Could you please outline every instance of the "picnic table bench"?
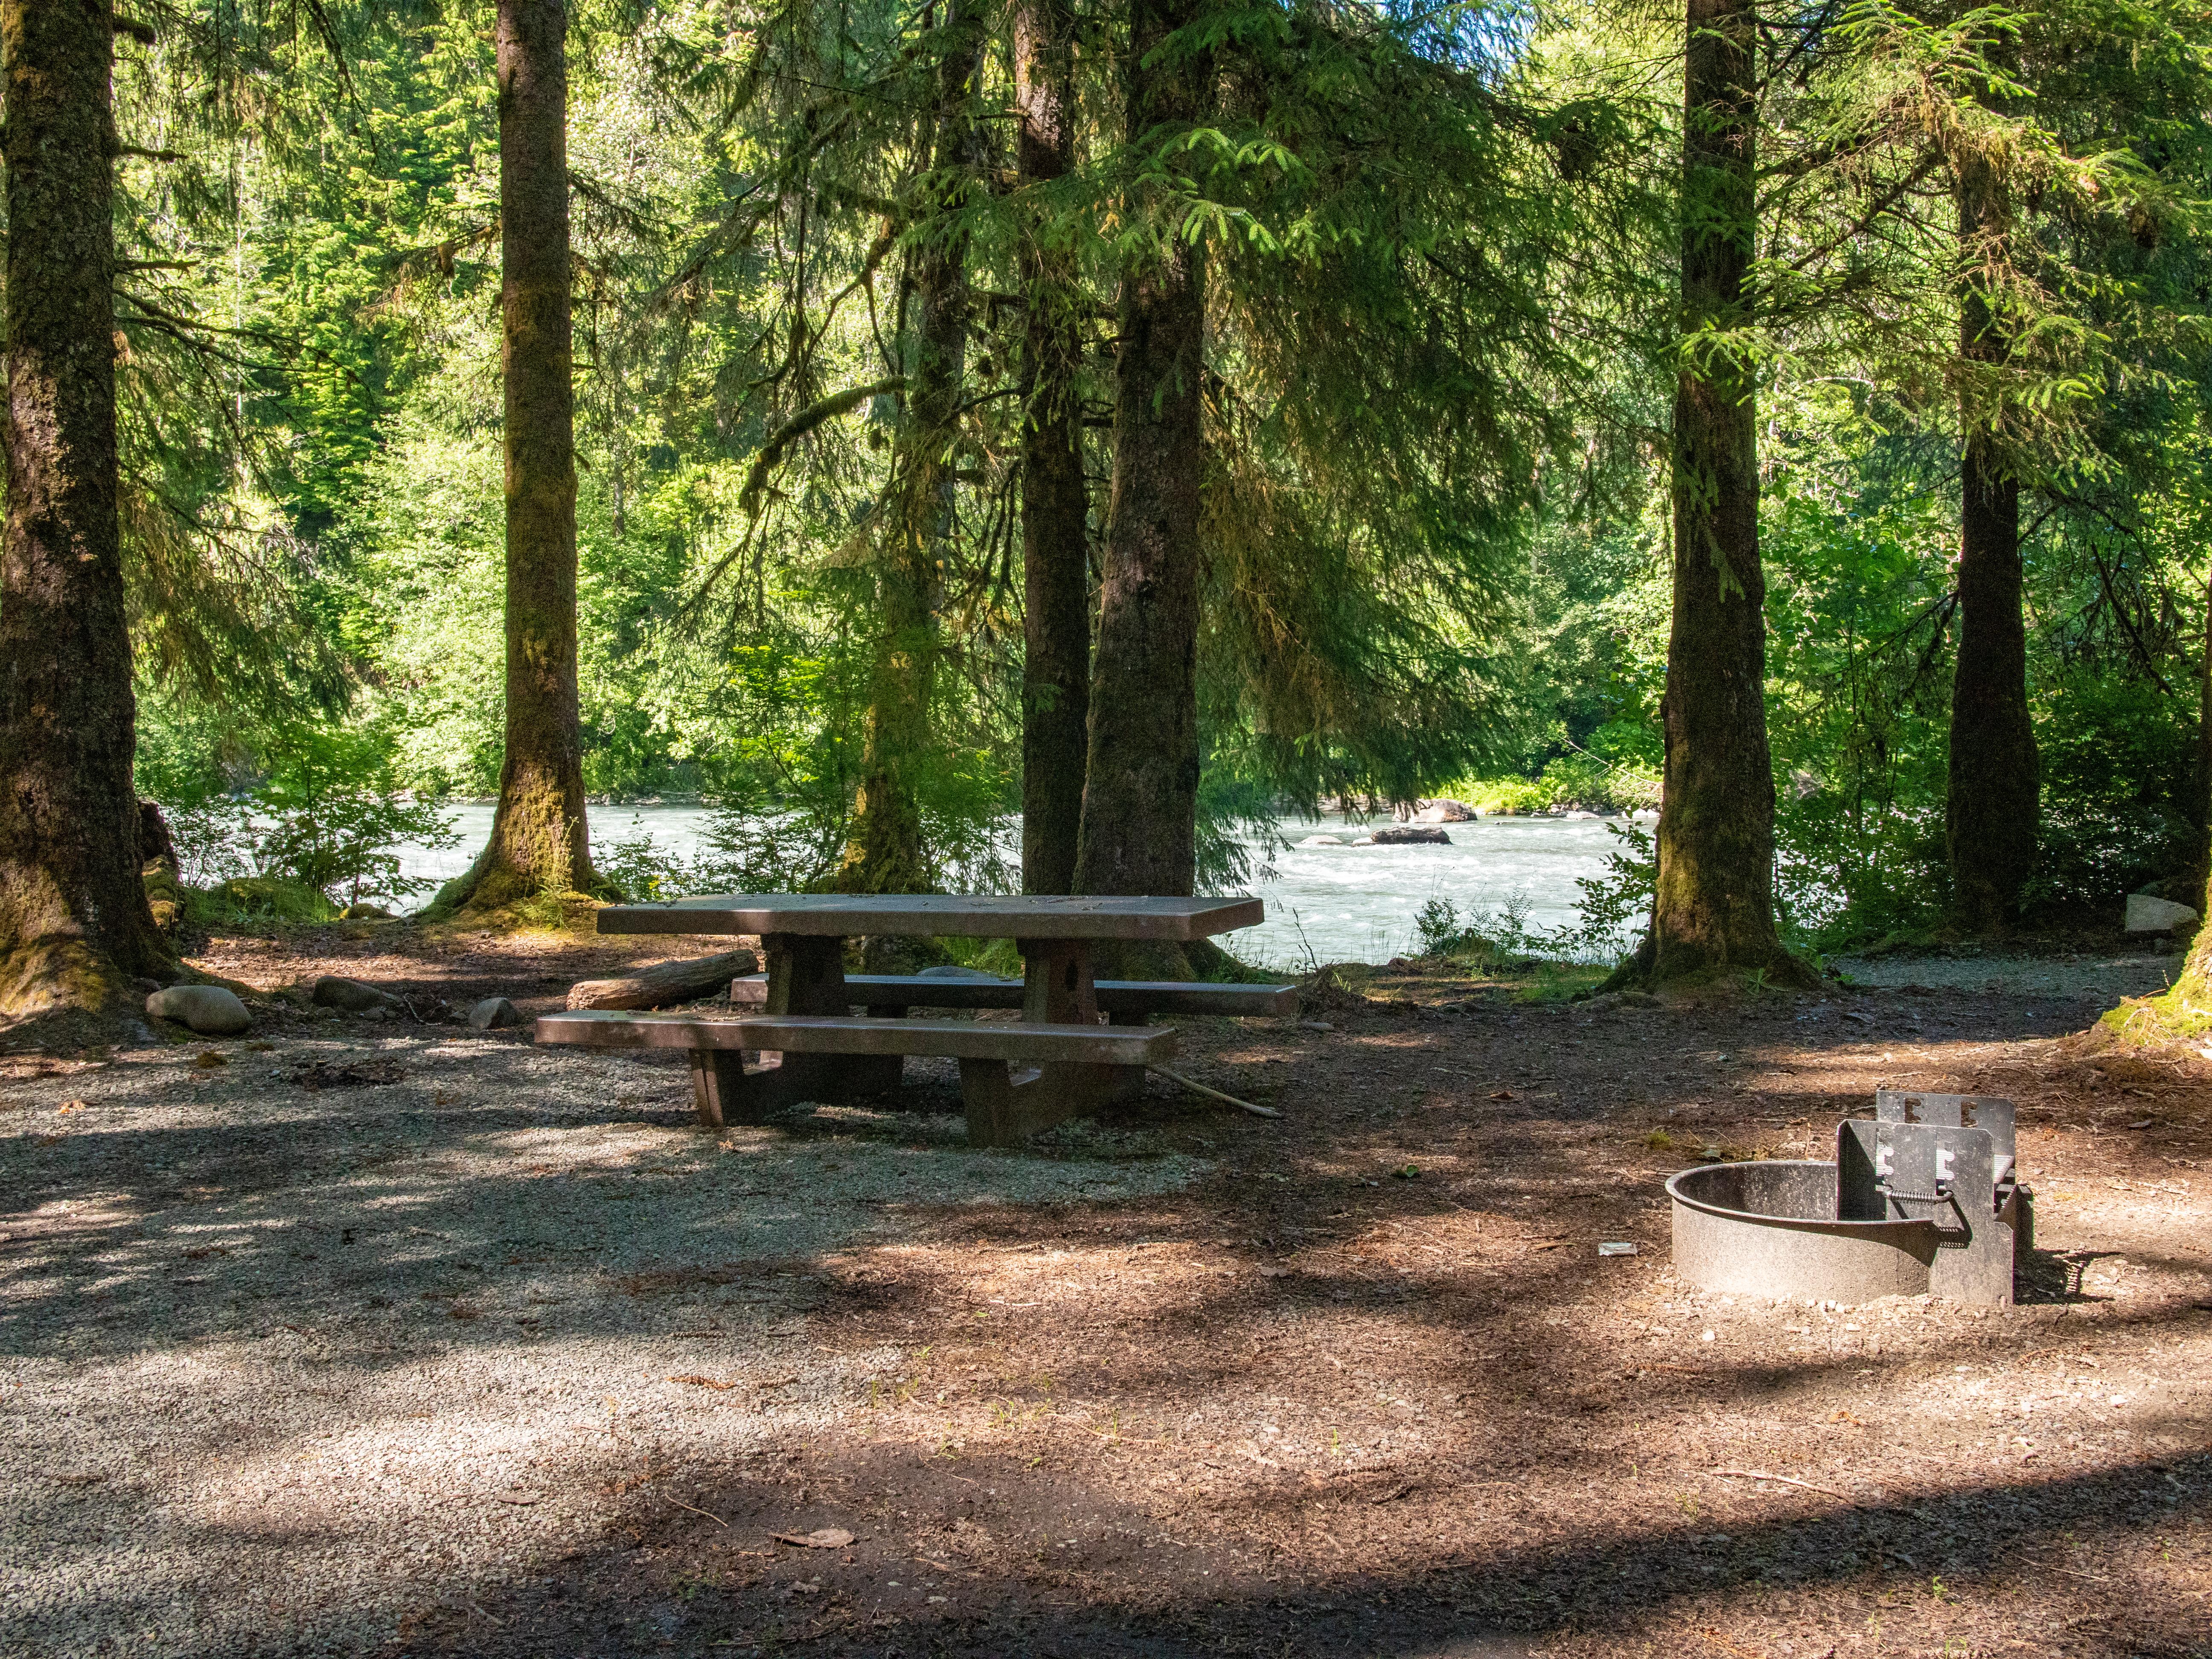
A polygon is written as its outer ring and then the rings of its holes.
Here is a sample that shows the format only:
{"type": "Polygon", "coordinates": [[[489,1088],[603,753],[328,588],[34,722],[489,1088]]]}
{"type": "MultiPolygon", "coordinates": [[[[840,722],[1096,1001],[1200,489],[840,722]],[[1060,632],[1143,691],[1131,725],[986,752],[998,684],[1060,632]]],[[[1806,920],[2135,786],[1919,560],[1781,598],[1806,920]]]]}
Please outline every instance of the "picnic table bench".
{"type": "Polygon", "coordinates": [[[1191,940],[1260,921],[1260,900],[1160,897],[811,895],[720,896],[602,908],[597,921],[601,933],[758,934],[768,972],[733,981],[730,1016],[585,1011],[541,1017],[535,1030],[540,1043],[623,1048],[678,1048],[690,1051],[696,1110],[704,1125],[755,1121],[799,1101],[836,1101],[887,1092],[897,1086],[906,1054],[957,1059],[971,1144],[1009,1146],[1070,1116],[1141,1089],[1145,1066],[1174,1056],[1176,1030],[1141,1023],[1155,1012],[1282,1013],[1294,1009],[1295,988],[1094,980],[1091,950],[1100,940],[1191,940]],[[1013,938],[1025,966],[1021,982],[982,976],[845,975],[845,939],[884,934],[1013,938]],[[1018,1010],[1018,1022],[919,1019],[905,1017],[912,1007],[1018,1010]]]}
{"type": "MultiPolygon", "coordinates": [[[[1287,984],[1219,983],[1199,981],[1094,980],[1097,1006],[1112,1024],[1141,1024],[1156,1014],[1188,1014],[1254,1017],[1289,1015],[1296,1012],[1298,988],[1287,984]]],[[[914,1007],[983,1010],[1021,1009],[1024,1006],[1024,982],[962,969],[949,973],[932,969],[913,975],[848,974],[843,977],[849,1005],[879,1018],[902,1018],[914,1007]]],[[[768,975],[754,974],[732,979],[728,997],[733,1006],[767,1006],[768,975]]]]}

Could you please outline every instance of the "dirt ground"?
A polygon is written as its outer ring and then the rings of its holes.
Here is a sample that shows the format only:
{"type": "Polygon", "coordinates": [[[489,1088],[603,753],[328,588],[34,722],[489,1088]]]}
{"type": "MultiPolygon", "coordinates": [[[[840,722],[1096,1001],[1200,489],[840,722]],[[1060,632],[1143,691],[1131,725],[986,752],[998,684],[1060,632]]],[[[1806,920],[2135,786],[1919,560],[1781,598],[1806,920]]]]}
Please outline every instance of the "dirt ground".
{"type": "MultiPolygon", "coordinates": [[[[1453,978],[1409,966],[1359,971],[1296,1021],[1188,1020],[1179,1070],[1284,1114],[1266,1121],[1174,1091],[1168,1084],[1103,1126],[1196,1173],[1132,1195],[887,1205],[866,1239],[750,1262],[703,1241],[697,1265],[621,1291],[678,1334],[767,1268],[795,1285],[808,1358],[842,1378],[826,1409],[785,1423],[772,1403],[790,1376],[733,1351],[654,1384],[696,1413],[763,1417],[758,1446],[710,1465],[614,1433],[562,1534],[530,1547],[501,1583],[450,1582],[349,1647],[295,1629],[261,1649],[501,1655],[2212,1655],[2212,1048],[2100,1058],[2071,1040],[2110,1000],[2095,987],[1899,983],[1713,1006],[1530,1000],[1527,981],[1453,978]],[[1663,1179],[1702,1157],[1832,1157],[1835,1129],[1885,1085],[2005,1094],[2019,1103],[2021,1176],[2037,1194],[2037,1246],[2009,1310],[1903,1298],[1844,1309],[1705,1295],[1672,1278],[1663,1179]],[[852,1535],[830,1547],[787,1542],[822,1528],[852,1535]]],[[[668,946],[551,937],[435,943],[392,927],[213,944],[198,964],[259,986],[338,971],[457,1004],[495,992],[547,1012],[570,982],[668,946]]],[[[621,1060],[653,1086],[606,1104],[607,1119],[684,1127],[683,1074],[666,1057],[621,1060]]],[[[0,1091],[33,1115],[84,1080],[23,1057],[0,1063],[0,1091]]],[[[371,1042],[374,1029],[267,1009],[258,1038],[371,1042]]],[[[910,1104],[943,1121],[952,1085],[921,1067],[910,1104]]],[[[795,1140],[832,1133],[805,1115],[757,1134],[795,1140]]],[[[72,1176],[58,1167],[36,1200],[65,1197],[72,1176]]]]}

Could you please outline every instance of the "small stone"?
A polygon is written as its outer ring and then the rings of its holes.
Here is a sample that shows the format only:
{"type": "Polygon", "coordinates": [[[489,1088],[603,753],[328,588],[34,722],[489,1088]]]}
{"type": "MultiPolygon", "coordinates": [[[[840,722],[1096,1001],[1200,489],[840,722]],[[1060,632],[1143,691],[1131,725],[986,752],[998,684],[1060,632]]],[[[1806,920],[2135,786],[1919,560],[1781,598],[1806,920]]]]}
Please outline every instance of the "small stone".
{"type": "Polygon", "coordinates": [[[398,1011],[404,1006],[399,998],[374,986],[361,981],[334,975],[324,975],[314,981],[310,998],[314,1004],[349,1012],[362,1013],[372,1009],[398,1011]]]}
{"type": "Polygon", "coordinates": [[[523,1024],[523,1017],[509,1000],[501,997],[489,997],[477,1001],[469,1011],[468,1022],[472,1028],[479,1030],[496,1030],[511,1028],[523,1024]]]}
{"type": "Polygon", "coordinates": [[[343,921],[395,920],[393,913],[386,908],[369,902],[362,902],[349,904],[340,910],[337,919],[343,921]]]}
{"type": "Polygon", "coordinates": [[[232,992],[219,986],[188,985],[167,988],[149,995],[145,1006],[149,1017],[181,1023],[198,1034],[214,1036],[238,1035],[251,1030],[251,1016],[243,1002],[232,992]]]}

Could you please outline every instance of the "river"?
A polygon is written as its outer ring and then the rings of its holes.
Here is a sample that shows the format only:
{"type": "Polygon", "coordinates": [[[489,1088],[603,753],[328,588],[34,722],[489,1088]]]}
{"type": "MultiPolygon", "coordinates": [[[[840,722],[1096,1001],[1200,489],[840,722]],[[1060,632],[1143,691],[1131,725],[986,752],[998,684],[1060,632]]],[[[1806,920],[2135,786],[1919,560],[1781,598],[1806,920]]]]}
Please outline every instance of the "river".
{"type": "MultiPolygon", "coordinates": [[[[1390,847],[1315,844],[1327,836],[1347,842],[1366,831],[1338,820],[1279,819],[1276,831],[1291,847],[1272,853],[1251,890],[1267,903],[1267,921],[1222,942],[1257,965],[1287,969],[1313,961],[1380,961],[1412,951],[1419,942],[1414,915],[1431,896],[1449,901],[1463,918],[1525,902],[1524,927],[1534,934],[1575,922],[1580,879],[1597,875],[1617,842],[1604,822],[1540,817],[1489,817],[1445,827],[1450,844],[1390,847]]],[[[641,805],[592,807],[591,816],[594,847],[647,834],[682,859],[693,857],[712,810],[696,805],[641,805]]],[[[464,870],[489,831],[491,804],[470,803],[451,809],[460,842],[450,849],[401,848],[405,872],[442,880],[464,870]]]]}

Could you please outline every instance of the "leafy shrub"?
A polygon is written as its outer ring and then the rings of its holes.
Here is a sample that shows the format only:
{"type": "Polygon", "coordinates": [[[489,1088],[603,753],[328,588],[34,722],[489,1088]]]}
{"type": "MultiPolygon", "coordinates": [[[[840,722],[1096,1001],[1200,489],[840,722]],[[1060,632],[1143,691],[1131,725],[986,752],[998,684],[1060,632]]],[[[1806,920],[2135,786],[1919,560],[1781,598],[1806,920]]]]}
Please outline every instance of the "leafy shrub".
{"type": "Polygon", "coordinates": [[[593,850],[594,869],[635,902],[657,902],[704,893],[802,891],[816,887],[835,869],[842,853],[848,825],[843,813],[820,815],[800,809],[750,813],[726,807],[716,809],[701,834],[696,854],[688,859],[658,840],[635,817],[629,833],[593,850]]]}
{"type": "Polygon", "coordinates": [[[1421,940],[1423,954],[1431,957],[1448,956],[1462,939],[1455,904],[1440,895],[1431,895],[1415,914],[1415,926],[1421,940]]]}
{"type": "Polygon", "coordinates": [[[321,890],[282,876],[254,875],[233,877],[185,892],[185,908],[188,919],[202,927],[281,922],[314,923],[335,920],[339,909],[321,890]]]}
{"type": "Polygon", "coordinates": [[[1585,960],[1608,960],[1633,949],[1635,934],[1644,927],[1656,897],[1657,856],[1653,830],[1633,823],[1605,826],[1616,844],[1606,856],[1604,872],[1596,877],[1578,878],[1577,884],[1581,893],[1577,924],[1555,936],[1554,945],[1565,954],[1585,960]]]}
{"type": "Polygon", "coordinates": [[[2040,823],[2038,867],[2022,897],[2028,913],[2093,910],[2111,912],[2148,880],[2189,867],[2195,856],[2198,834],[2182,813],[2166,805],[2078,802],[2047,804],[2040,823]]]}
{"type": "Polygon", "coordinates": [[[1550,790],[1540,781],[1517,778],[1465,782],[1445,793],[1463,799],[1478,811],[1494,814],[1521,814],[1543,811],[1551,805],[1550,790]]]}
{"type": "Polygon", "coordinates": [[[1633,823],[1607,825],[1616,842],[1601,874],[1577,881],[1582,895],[1575,923],[1548,932],[1534,931],[1528,925],[1533,902],[1525,890],[1508,892],[1496,911],[1476,911],[1463,917],[1449,899],[1432,894],[1413,918],[1425,954],[1486,968],[1532,957],[1586,962],[1612,962],[1631,948],[1651,908],[1656,887],[1656,856],[1652,831],[1633,823]]]}
{"type": "Polygon", "coordinates": [[[178,849],[180,877],[188,885],[212,890],[239,915],[319,921],[295,902],[277,903],[265,884],[238,890],[248,898],[222,899],[223,890],[240,882],[289,884],[337,903],[402,899],[433,886],[431,879],[403,874],[399,846],[450,847],[459,839],[435,803],[404,797],[392,784],[386,746],[374,734],[301,726],[289,728],[271,742],[265,775],[251,792],[162,803],[178,849]]]}
{"type": "Polygon", "coordinates": [[[219,795],[185,801],[167,797],[161,802],[178,856],[179,881],[188,888],[207,890],[225,880],[257,874],[254,855],[255,830],[249,802],[242,799],[219,795]]]}
{"type": "Polygon", "coordinates": [[[1521,814],[1571,808],[1605,812],[1624,812],[1655,807],[1660,799],[1661,780],[1656,770],[1632,763],[1614,763],[1592,752],[1577,750],[1548,761],[1539,777],[1463,781],[1442,792],[1486,813],[1521,814]]]}

